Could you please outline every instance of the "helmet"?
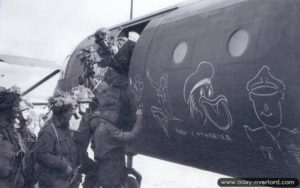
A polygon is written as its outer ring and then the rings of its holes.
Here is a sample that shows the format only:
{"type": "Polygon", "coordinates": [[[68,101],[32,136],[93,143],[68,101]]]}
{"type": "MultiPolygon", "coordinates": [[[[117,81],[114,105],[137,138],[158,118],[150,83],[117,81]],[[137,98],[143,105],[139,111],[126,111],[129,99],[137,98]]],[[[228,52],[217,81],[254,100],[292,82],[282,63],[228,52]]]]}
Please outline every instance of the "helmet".
{"type": "Polygon", "coordinates": [[[74,97],[78,103],[91,103],[95,97],[95,96],[91,90],[90,89],[83,86],[77,86],[79,87],[75,87],[72,89],[72,93],[74,97]]]}
{"type": "Polygon", "coordinates": [[[75,108],[77,105],[77,103],[73,96],[68,92],[58,91],[56,91],[54,95],[55,96],[50,97],[48,100],[49,105],[50,109],[56,111],[60,111],[69,107],[75,108]]]}
{"type": "Polygon", "coordinates": [[[21,95],[21,91],[20,87],[19,87],[15,85],[7,89],[4,87],[0,86],[0,93],[12,93],[16,94],[20,96],[21,95]]]}
{"type": "Polygon", "coordinates": [[[0,111],[5,111],[10,110],[14,107],[18,107],[19,103],[21,99],[20,98],[20,89],[18,87],[14,86],[8,89],[4,88],[5,87],[0,87],[0,111]]]}
{"type": "Polygon", "coordinates": [[[18,93],[16,94],[21,95],[21,88],[15,85],[11,87],[7,90],[12,93],[18,93]]]}
{"type": "Polygon", "coordinates": [[[93,46],[88,46],[88,47],[81,49],[77,54],[77,56],[83,64],[85,66],[90,66],[92,64],[99,63],[101,60],[101,58],[96,51],[93,46]]]}
{"type": "Polygon", "coordinates": [[[99,39],[104,39],[109,37],[110,33],[108,29],[104,27],[103,27],[99,29],[95,32],[95,36],[101,38],[99,39]]]}

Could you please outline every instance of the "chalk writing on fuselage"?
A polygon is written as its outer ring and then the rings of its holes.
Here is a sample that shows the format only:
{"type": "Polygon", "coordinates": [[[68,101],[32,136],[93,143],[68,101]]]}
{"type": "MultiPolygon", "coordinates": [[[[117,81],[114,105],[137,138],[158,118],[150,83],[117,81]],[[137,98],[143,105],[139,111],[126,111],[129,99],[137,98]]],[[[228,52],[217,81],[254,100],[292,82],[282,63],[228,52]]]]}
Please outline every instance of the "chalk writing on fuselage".
{"type": "Polygon", "coordinates": [[[226,134],[220,134],[212,132],[193,131],[189,131],[181,129],[175,127],[175,129],[174,129],[176,133],[182,136],[188,136],[196,138],[203,138],[211,140],[215,140],[227,142],[231,142],[233,141],[230,135],[226,134]]]}

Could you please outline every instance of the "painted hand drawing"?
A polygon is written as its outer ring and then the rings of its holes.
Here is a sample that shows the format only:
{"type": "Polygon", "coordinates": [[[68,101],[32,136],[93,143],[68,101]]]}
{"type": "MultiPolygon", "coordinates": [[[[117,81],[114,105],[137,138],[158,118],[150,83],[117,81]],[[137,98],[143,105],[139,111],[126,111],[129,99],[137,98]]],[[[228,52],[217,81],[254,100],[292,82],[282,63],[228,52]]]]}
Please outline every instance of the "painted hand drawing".
{"type": "Polygon", "coordinates": [[[171,120],[181,120],[179,119],[173,115],[173,111],[171,107],[168,89],[168,75],[165,73],[161,75],[159,82],[156,82],[152,79],[149,71],[147,71],[147,78],[149,82],[156,92],[157,99],[159,106],[152,105],[151,107],[151,111],[155,119],[158,121],[166,136],[169,136],[168,129],[168,122],[171,120]]]}

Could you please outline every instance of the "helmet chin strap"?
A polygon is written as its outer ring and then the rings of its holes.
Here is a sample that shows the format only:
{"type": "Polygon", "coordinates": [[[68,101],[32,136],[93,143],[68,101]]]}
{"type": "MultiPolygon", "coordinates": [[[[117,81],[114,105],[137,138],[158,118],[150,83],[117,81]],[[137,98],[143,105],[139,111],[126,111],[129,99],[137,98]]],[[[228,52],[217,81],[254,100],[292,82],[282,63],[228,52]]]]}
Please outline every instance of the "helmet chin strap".
{"type": "Polygon", "coordinates": [[[94,87],[92,91],[94,92],[98,87],[101,83],[102,81],[101,79],[94,87]]]}

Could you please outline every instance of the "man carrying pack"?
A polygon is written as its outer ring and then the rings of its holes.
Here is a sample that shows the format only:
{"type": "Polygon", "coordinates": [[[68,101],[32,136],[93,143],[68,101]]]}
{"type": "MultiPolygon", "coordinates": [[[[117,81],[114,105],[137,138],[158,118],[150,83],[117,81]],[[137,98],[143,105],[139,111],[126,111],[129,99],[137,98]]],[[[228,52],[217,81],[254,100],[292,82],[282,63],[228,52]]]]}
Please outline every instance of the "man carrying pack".
{"type": "Polygon", "coordinates": [[[15,123],[15,128],[19,134],[21,136],[24,148],[23,169],[24,183],[24,187],[22,188],[33,188],[36,183],[35,172],[35,166],[34,149],[36,141],[36,137],[32,131],[28,128],[28,124],[30,120],[30,111],[33,107],[33,105],[24,99],[23,98],[19,104],[18,115],[17,117],[18,123],[15,123]]]}
{"type": "Polygon", "coordinates": [[[73,181],[70,186],[70,181],[73,176],[73,171],[79,164],[79,157],[75,144],[72,139],[70,130],[69,129],[69,122],[75,110],[77,103],[75,99],[67,92],[57,92],[54,96],[49,99],[49,105],[51,110],[53,114],[51,118],[45,123],[44,127],[40,130],[36,144],[35,151],[36,160],[38,164],[37,175],[38,173],[38,180],[39,188],[66,188],[70,187],[75,188],[79,187],[79,181],[73,181]]]}
{"type": "MultiPolygon", "coordinates": [[[[132,54],[135,46],[135,42],[125,37],[114,38],[106,28],[102,28],[97,30],[95,34],[96,42],[99,47],[97,51],[101,59],[99,66],[108,68],[103,80],[103,85],[96,88],[94,90],[95,95],[101,106],[105,106],[108,104],[103,104],[102,101],[106,102],[108,97],[111,104],[110,103],[111,108],[113,105],[116,111],[118,111],[118,118],[116,126],[123,130],[130,130],[132,127],[136,119],[135,112],[134,108],[130,102],[127,92],[128,88],[128,76],[129,66],[132,54]],[[109,92],[102,92],[107,83],[109,89],[104,89],[109,92]],[[106,93],[110,93],[107,97],[106,93]]],[[[104,112],[106,107],[103,107],[104,112]]]]}
{"type": "MultiPolygon", "coordinates": [[[[91,129],[90,123],[93,110],[95,108],[94,99],[95,97],[91,90],[83,86],[79,86],[72,89],[73,94],[78,103],[79,107],[76,113],[77,119],[73,115],[70,122],[73,132],[73,138],[77,148],[77,150],[80,156],[80,165],[79,172],[85,174],[85,178],[83,184],[82,183],[83,188],[99,188],[97,180],[97,164],[90,158],[89,158],[87,150],[90,142],[93,137],[92,136],[93,133],[91,129]]],[[[92,145],[92,149],[94,148],[92,145]]]]}
{"type": "Polygon", "coordinates": [[[20,95],[17,90],[0,87],[0,149],[1,147],[0,154],[0,188],[22,188],[24,183],[22,172],[22,159],[24,155],[24,150],[22,147],[22,141],[20,136],[13,127],[16,121],[19,106],[19,102],[21,101],[20,95]]]}
{"type": "Polygon", "coordinates": [[[102,60],[98,63],[102,67],[109,67],[102,82],[94,91],[96,97],[99,103],[99,106],[93,114],[91,122],[91,126],[94,131],[95,155],[95,159],[98,164],[98,180],[103,188],[119,188],[123,186],[127,175],[126,173],[125,160],[125,145],[136,140],[137,135],[142,131],[142,109],[138,109],[135,114],[134,109],[130,102],[127,92],[128,86],[128,74],[131,57],[136,43],[124,37],[114,38],[106,28],[102,28],[95,32],[96,43],[97,43],[99,47],[97,51],[102,60]]]}

